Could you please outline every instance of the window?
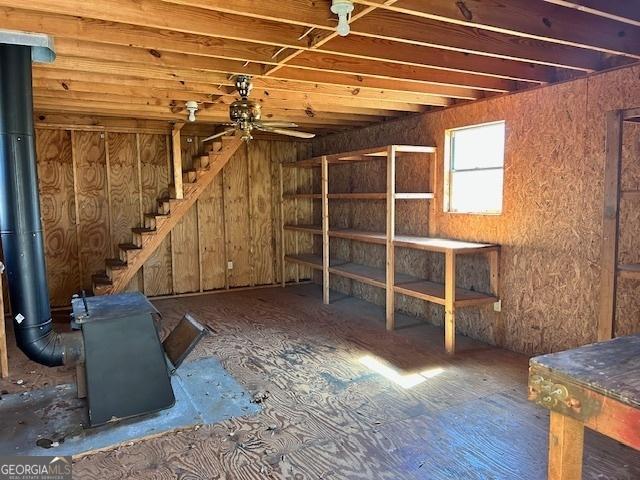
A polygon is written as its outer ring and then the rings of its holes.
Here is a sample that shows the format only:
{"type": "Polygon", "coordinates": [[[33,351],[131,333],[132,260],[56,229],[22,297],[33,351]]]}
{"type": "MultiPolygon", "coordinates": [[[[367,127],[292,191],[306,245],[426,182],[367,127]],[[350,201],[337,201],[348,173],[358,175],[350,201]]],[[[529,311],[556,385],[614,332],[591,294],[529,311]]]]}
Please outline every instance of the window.
{"type": "Polygon", "coordinates": [[[461,128],[446,131],[446,139],[447,149],[445,153],[446,168],[445,173],[445,211],[459,213],[498,214],[502,212],[504,164],[505,121],[461,128]]]}

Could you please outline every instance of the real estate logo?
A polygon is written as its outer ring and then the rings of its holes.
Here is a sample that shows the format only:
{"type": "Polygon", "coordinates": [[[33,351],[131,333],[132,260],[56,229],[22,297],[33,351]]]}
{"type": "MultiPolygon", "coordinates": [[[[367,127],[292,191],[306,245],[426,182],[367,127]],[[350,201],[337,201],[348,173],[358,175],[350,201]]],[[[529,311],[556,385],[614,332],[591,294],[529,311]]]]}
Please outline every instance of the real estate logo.
{"type": "Polygon", "coordinates": [[[0,480],[72,480],[72,462],[70,456],[0,456],[0,480]]]}

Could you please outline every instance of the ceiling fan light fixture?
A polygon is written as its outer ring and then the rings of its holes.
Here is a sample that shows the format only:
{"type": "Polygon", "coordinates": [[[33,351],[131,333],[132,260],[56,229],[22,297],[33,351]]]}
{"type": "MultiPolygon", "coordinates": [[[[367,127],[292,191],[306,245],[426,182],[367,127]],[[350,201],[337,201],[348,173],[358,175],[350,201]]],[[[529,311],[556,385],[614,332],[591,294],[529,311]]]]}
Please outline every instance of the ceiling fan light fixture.
{"type": "Polygon", "coordinates": [[[336,31],[341,36],[346,36],[350,33],[350,29],[349,22],[351,18],[351,15],[354,9],[354,5],[352,0],[332,0],[331,11],[338,16],[338,23],[336,31]]]}

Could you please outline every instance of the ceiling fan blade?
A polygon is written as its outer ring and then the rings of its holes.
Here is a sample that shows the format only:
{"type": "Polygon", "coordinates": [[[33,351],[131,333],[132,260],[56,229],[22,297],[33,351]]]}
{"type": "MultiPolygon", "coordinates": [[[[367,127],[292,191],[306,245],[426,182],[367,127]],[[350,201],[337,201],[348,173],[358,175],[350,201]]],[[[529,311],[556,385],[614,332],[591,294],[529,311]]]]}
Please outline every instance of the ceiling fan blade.
{"type": "Polygon", "coordinates": [[[315,134],[310,133],[284,129],[271,127],[272,126],[258,125],[254,124],[255,128],[262,131],[284,135],[307,139],[314,138],[315,134]]]}
{"type": "Polygon", "coordinates": [[[235,131],[235,129],[227,129],[222,132],[215,134],[204,139],[200,142],[204,143],[211,140],[215,139],[228,134],[235,131]]]}
{"type": "Polygon", "coordinates": [[[253,124],[257,126],[262,126],[280,128],[295,128],[299,126],[295,123],[289,122],[267,121],[265,122],[261,121],[257,121],[253,124]]]}

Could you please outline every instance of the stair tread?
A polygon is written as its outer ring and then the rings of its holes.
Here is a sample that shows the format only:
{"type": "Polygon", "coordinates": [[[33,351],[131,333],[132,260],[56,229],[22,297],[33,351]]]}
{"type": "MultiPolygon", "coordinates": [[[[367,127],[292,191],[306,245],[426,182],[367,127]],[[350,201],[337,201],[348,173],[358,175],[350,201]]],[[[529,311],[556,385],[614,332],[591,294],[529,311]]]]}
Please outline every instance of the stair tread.
{"type": "Polygon", "coordinates": [[[95,274],[93,275],[92,276],[92,280],[94,284],[99,285],[112,285],[112,281],[105,275],[101,274],[95,274]]]}
{"type": "Polygon", "coordinates": [[[154,229],[149,228],[145,227],[135,227],[131,229],[133,233],[140,234],[152,234],[156,232],[156,230],[154,229]]]}
{"type": "Polygon", "coordinates": [[[119,248],[123,250],[140,250],[141,248],[132,243],[122,243],[118,245],[119,248]]]}
{"type": "Polygon", "coordinates": [[[118,258],[110,258],[106,259],[105,264],[113,269],[116,268],[125,268],[127,267],[127,263],[118,258]]]}
{"type": "Polygon", "coordinates": [[[155,212],[157,213],[145,213],[144,216],[148,218],[165,217],[169,215],[167,214],[166,214],[155,212]]]}

